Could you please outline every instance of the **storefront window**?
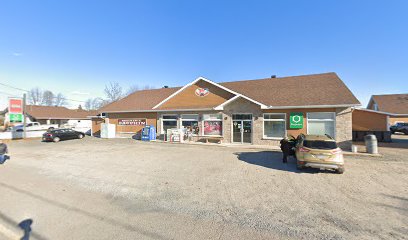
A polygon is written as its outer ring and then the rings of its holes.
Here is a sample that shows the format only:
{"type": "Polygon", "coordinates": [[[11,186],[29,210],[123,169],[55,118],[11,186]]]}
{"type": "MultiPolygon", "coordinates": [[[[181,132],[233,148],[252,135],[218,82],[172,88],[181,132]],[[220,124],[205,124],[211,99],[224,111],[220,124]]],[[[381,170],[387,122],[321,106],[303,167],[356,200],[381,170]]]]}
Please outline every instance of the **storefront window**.
{"type": "Polygon", "coordinates": [[[190,134],[198,135],[199,133],[198,119],[198,115],[196,114],[182,114],[181,117],[182,127],[186,128],[187,129],[187,133],[192,133],[190,134]]]}
{"type": "Polygon", "coordinates": [[[264,116],[264,138],[284,138],[286,135],[286,115],[283,113],[265,113],[264,116]]]}
{"type": "Polygon", "coordinates": [[[162,118],[162,132],[165,133],[166,133],[168,129],[177,128],[177,115],[163,115],[162,118]]]}
{"type": "Polygon", "coordinates": [[[222,134],[222,114],[205,114],[203,115],[204,135],[217,135],[221,136],[222,134]]]}
{"type": "Polygon", "coordinates": [[[333,112],[315,112],[311,113],[307,113],[307,130],[308,134],[324,135],[327,134],[331,136],[331,137],[335,137],[335,113],[333,112]]]}

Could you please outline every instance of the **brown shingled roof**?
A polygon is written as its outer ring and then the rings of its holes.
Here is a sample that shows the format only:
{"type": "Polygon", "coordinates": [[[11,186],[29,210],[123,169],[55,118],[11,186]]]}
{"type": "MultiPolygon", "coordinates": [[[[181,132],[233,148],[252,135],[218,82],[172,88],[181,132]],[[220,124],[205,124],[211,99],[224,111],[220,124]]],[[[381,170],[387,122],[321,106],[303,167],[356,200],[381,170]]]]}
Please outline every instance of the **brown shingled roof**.
{"type": "Polygon", "coordinates": [[[221,85],[266,105],[274,107],[291,106],[304,106],[327,105],[359,105],[360,103],[357,99],[343,82],[335,73],[324,73],[320,74],[275,78],[274,78],[220,83],[221,85]]]}
{"type": "Polygon", "coordinates": [[[175,87],[173,88],[166,88],[145,90],[137,91],[120,100],[111,103],[105,106],[98,110],[98,112],[107,112],[130,111],[151,111],[153,107],[169,96],[181,88],[179,87],[175,87]]]}
{"type": "Polygon", "coordinates": [[[386,112],[390,113],[399,114],[408,114],[408,94],[388,94],[386,95],[373,95],[372,98],[377,104],[378,108],[378,111],[386,112]]]}
{"type": "MultiPolygon", "coordinates": [[[[318,74],[288,77],[238,81],[221,83],[219,84],[233,91],[241,94],[265,105],[275,107],[304,106],[333,105],[360,105],[359,101],[342,81],[335,73],[318,74]]],[[[182,87],[176,87],[174,88],[166,88],[138,91],[118,101],[112,103],[98,110],[100,112],[138,111],[152,111],[152,108],[182,87]]]]}
{"type": "Polygon", "coordinates": [[[35,118],[36,119],[86,119],[87,117],[88,116],[95,115],[97,111],[89,111],[77,109],[69,109],[65,107],[49,106],[48,106],[27,105],[26,110],[27,114],[35,118]]]}

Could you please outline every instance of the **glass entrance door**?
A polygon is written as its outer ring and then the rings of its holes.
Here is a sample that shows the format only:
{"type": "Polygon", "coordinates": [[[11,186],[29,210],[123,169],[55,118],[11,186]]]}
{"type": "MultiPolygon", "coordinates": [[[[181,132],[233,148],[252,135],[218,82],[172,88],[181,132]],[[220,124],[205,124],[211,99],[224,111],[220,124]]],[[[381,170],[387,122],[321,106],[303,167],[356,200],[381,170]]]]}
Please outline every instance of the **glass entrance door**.
{"type": "Polygon", "coordinates": [[[242,131],[241,133],[242,125],[242,120],[233,120],[233,142],[236,143],[242,143],[242,131]]]}
{"type": "Polygon", "coordinates": [[[252,143],[252,115],[250,114],[233,114],[233,125],[232,142],[235,143],[252,143]]]}

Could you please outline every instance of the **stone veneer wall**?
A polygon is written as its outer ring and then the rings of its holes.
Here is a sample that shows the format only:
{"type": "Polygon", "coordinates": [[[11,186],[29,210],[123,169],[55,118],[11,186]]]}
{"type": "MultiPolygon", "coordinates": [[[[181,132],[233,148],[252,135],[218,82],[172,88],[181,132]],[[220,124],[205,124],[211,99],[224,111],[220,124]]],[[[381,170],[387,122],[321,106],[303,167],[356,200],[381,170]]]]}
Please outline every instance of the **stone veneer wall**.
{"type": "Polygon", "coordinates": [[[336,111],[336,140],[339,144],[340,147],[345,150],[349,150],[351,149],[352,141],[352,109],[350,108],[337,108],[336,111]]]}
{"type": "MultiPolygon", "coordinates": [[[[202,114],[210,114],[223,113],[223,135],[225,143],[232,143],[232,114],[252,114],[253,125],[252,134],[252,144],[257,145],[266,145],[279,146],[279,140],[267,139],[263,139],[263,111],[260,106],[242,98],[240,98],[235,101],[225,106],[223,112],[215,111],[189,112],[171,112],[158,114],[157,125],[157,131],[159,136],[161,132],[161,116],[168,114],[176,114],[180,116],[182,114],[199,114],[199,122],[200,130],[202,127],[202,114]]],[[[351,108],[336,108],[336,141],[339,142],[340,147],[347,150],[351,148],[352,140],[352,115],[351,108]]],[[[286,121],[289,121],[289,116],[287,113],[287,117],[286,121]]],[[[304,109],[303,112],[308,112],[308,109],[304,109]]],[[[306,127],[303,132],[306,134],[306,127]]],[[[303,121],[307,121],[306,117],[303,121]]]]}

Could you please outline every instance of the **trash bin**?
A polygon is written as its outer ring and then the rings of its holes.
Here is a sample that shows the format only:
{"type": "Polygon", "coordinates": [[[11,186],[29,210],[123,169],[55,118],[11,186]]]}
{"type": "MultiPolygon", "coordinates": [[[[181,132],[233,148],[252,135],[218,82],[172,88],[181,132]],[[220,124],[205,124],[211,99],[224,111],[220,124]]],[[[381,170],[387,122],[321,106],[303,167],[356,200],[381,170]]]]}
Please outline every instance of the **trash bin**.
{"type": "Polygon", "coordinates": [[[368,135],[367,134],[364,138],[365,143],[366,147],[367,153],[374,154],[378,154],[378,144],[376,136],[372,134],[368,135]]]}

